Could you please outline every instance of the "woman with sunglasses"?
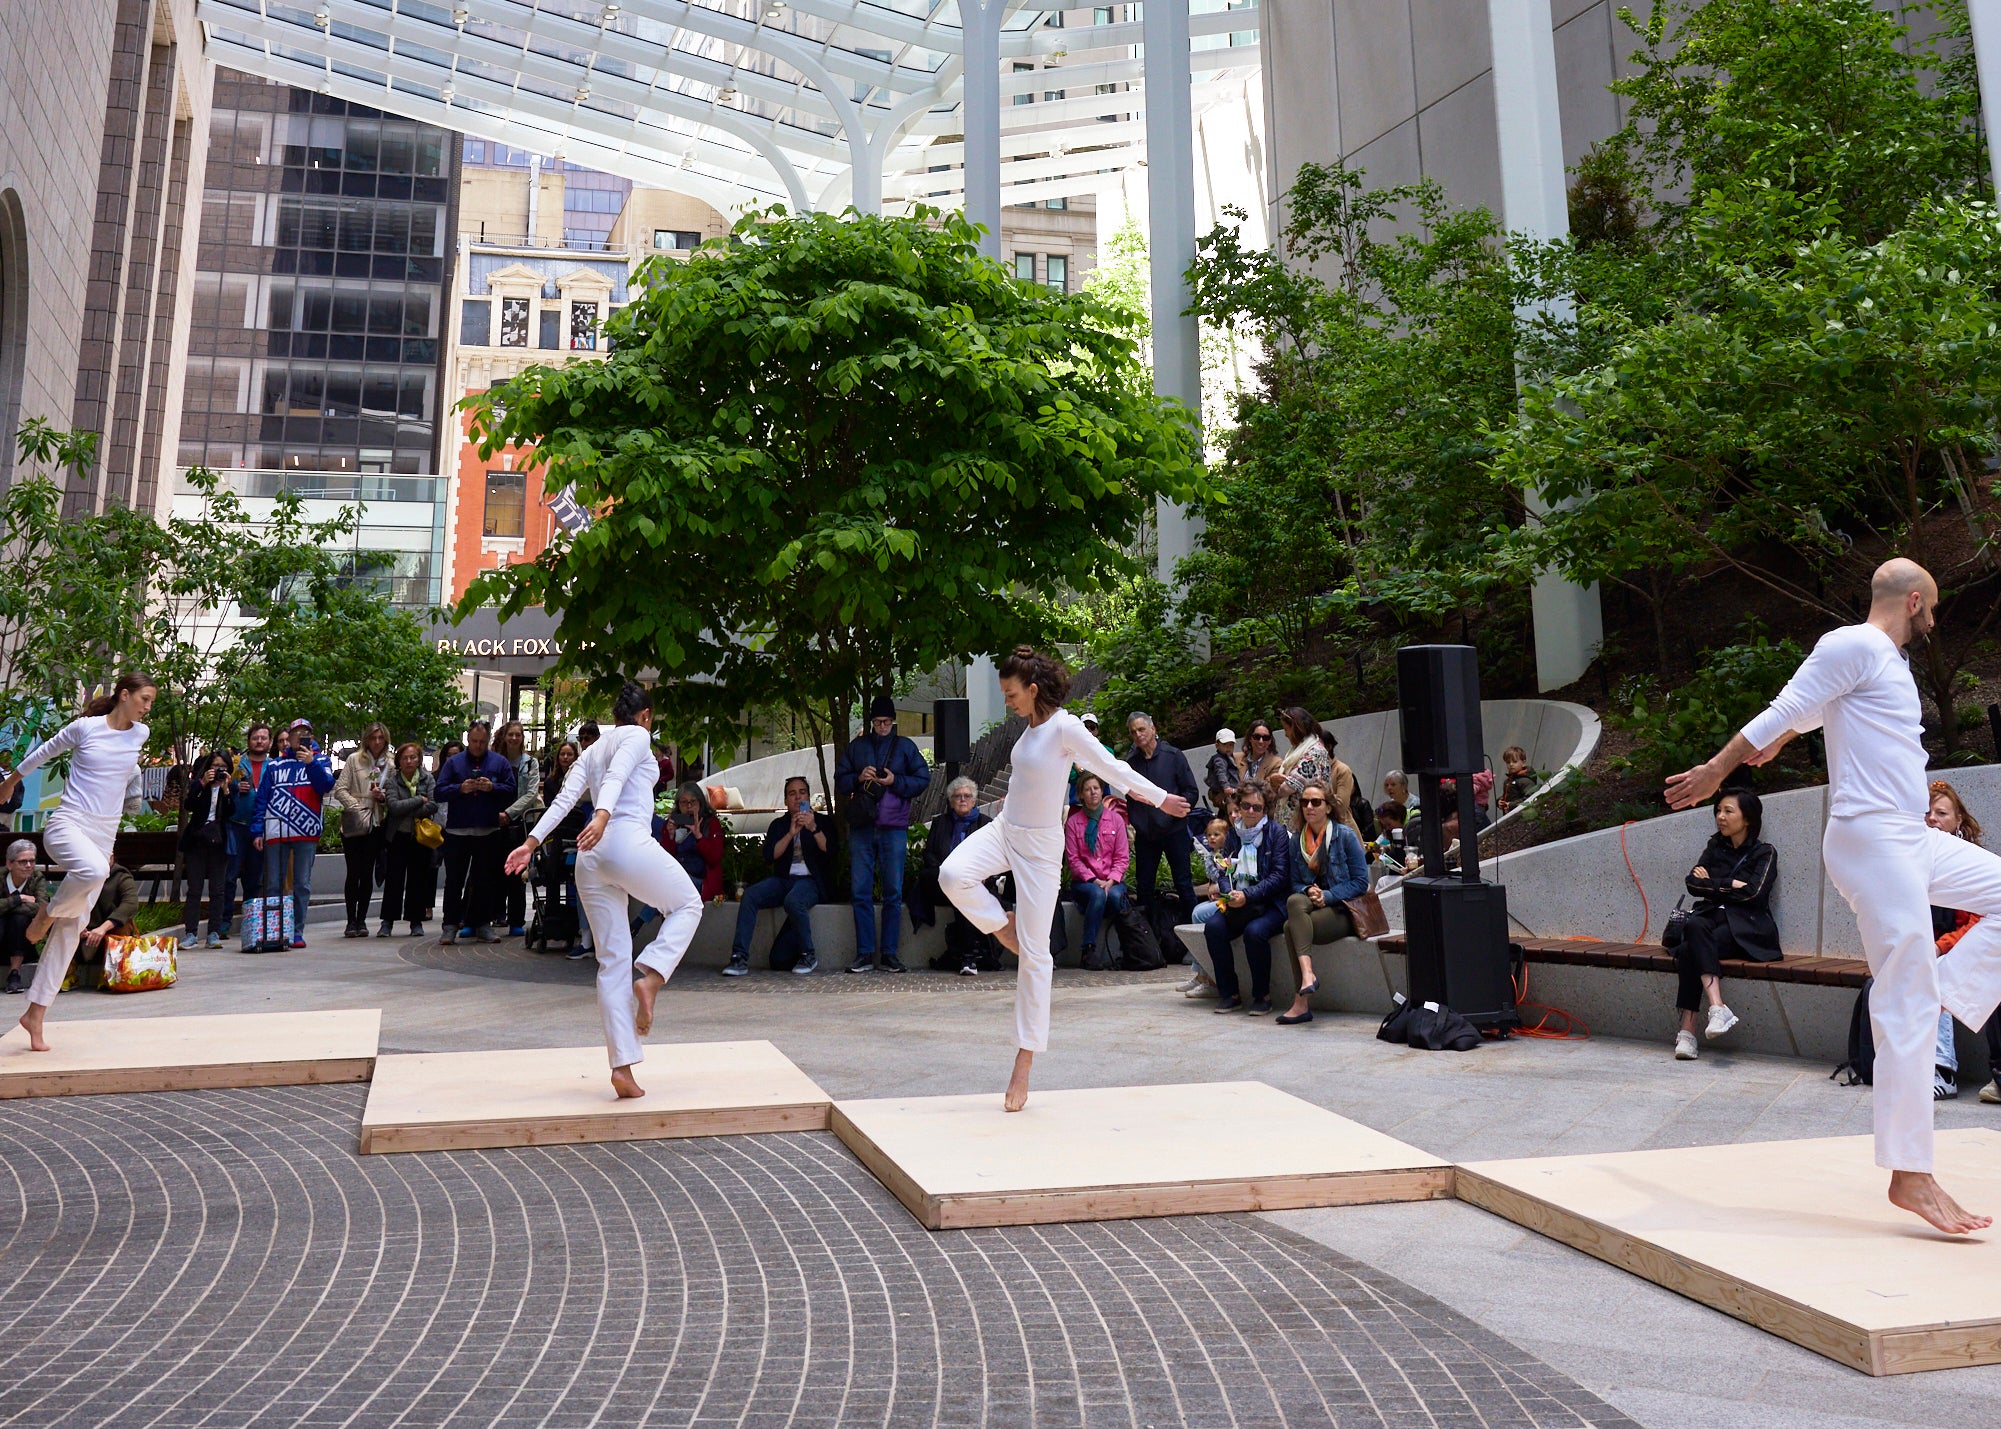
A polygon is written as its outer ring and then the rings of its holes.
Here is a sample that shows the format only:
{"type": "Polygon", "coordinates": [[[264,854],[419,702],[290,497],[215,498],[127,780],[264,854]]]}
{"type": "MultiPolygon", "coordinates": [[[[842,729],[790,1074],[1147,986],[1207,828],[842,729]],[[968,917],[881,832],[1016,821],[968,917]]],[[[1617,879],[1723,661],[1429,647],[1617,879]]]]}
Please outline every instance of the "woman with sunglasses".
{"type": "Polygon", "coordinates": [[[1309,783],[1301,789],[1298,801],[1302,814],[1302,827],[1289,843],[1291,891],[1286,903],[1285,942],[1298,967],[1297,994],[1290,1009],[1275,1020],[1279,1025],[1298,1025],[1314,1020],[1309,998],[1319,988],[1311,957],[1312,947],[1352,936],[1355,927],[1345,903],[1366,893],[1370,885],[1367,859],[1358,835],[1347,825],[1331,817],[1330,790],[1323,784],[1309,783]]]}

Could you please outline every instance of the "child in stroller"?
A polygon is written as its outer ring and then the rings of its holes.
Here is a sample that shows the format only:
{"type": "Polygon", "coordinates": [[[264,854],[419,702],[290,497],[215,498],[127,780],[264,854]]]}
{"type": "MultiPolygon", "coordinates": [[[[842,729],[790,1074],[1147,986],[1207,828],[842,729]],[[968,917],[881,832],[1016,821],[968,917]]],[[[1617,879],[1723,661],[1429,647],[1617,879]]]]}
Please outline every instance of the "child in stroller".
{"type": "Polygon", "coordinates": [[[577,957],[585,928],[575,886],[576,838],[590,818],[587,812],[574,809],[535,851],[527,871],[534,910],[525,933],[525,946],[531,951],[557,951],[577,957]]]}

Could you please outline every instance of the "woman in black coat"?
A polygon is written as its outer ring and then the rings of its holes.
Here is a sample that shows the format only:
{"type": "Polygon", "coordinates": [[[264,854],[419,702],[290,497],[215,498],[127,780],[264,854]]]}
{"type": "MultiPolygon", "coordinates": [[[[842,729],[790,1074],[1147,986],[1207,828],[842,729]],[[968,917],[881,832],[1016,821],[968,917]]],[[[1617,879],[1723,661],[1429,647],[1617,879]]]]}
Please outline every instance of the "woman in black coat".
{"type": "Polygon", "coordinates": [[[178,840],[186,883],[186,897],[183,912],[184,946],[195,947],[202,910],[206,905],[209,923],[208,948],[219,947],[226,930],[225,904],[227,852],[225,834],[235,806],[235,797],[229,785],[227,763],[219,753],[209,753],[198,760],[180,804],[187,815],[178,840]]]}
{"type": "Polygon", "coordinates": [[[1776,850],[1761,840],[1762,807],[1757,795],[1747,790],[1725,791],[1715,806],[1716,830],[1685,882],[1689,893],[1699,901],[1681,923],[1681,938],[1675,950],[1680,978],[1676,1005],[1681,1015],[1674,1054],[1678,1060],[1693,1060],[1697,1054],[1695,1033],[1697,1014],[1705,998],[1709,1004],[1705,1035],[1712,1040],[1729,1031],[1739,1020],[1723,1002],[1720,987],[1722,958],[1776,961],[1782,956],[1769,904],[1776,874],[1776,850]]]}

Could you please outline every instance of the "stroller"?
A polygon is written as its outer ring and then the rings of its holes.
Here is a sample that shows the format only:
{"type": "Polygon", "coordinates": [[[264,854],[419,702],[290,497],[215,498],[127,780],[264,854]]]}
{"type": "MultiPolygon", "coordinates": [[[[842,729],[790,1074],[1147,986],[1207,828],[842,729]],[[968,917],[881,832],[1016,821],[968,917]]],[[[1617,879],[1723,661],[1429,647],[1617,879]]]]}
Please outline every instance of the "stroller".
{"type": "Polygon", "coordinates": [[[568,953],[581,942],[583,923],[575,887],[576,839],[588,820],[574,812],[553,830],[549,839],[537,847],[527,871],[534,908],[523,939],[529,951],[568,953]]]}

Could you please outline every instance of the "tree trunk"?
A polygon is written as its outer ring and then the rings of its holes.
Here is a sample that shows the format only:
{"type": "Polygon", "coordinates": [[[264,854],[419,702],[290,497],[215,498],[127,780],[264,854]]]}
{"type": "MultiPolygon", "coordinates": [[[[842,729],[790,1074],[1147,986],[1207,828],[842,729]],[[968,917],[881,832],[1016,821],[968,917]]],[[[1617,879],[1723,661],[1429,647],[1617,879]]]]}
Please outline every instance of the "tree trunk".
{"type": "Polygon", "coordinates": [[[1923,652],[1923,662],[1929,686],[1939,713],[1939,730],[1943,745],[1942,754],[1948,756],[1957,751],[1959,740],[1959,725],[1954,700],[1953,684],[1957,673],[1957,663],[1948,655],[1941,641],[1934,637],[1926,639],[1923,652]]]}

